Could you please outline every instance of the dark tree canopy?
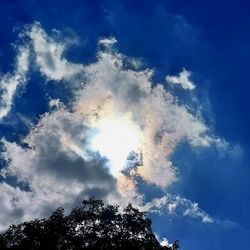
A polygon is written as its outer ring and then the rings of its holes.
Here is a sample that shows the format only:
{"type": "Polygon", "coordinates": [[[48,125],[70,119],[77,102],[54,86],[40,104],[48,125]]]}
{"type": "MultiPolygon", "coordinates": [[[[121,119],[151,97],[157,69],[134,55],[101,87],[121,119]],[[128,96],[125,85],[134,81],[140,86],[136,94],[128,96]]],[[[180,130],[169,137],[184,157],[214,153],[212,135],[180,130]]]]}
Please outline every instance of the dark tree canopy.
{"type": "Polygon", "coordinates": [[[152,231],[151,224],[151,220],[145,217],[145,213],[141,212],[130,204],[124,209],[123,213],[118,213],[118,206],[104,205],[103,201],[92,199],[82,201],[81,206],[75,207],[69,215],[65,216],[63,208],[59,208],[47,219],[38,219],[31,221],[22,223],[18,225],[11,225],[7,231],[0,235],[0,250],[8,249],[23,250],[76,250],[81,249],[104,250],[131,250],[135,249],[140,250],[173,250],[178,249],[178,240],[171,246],[161,246],[152,231]]]}

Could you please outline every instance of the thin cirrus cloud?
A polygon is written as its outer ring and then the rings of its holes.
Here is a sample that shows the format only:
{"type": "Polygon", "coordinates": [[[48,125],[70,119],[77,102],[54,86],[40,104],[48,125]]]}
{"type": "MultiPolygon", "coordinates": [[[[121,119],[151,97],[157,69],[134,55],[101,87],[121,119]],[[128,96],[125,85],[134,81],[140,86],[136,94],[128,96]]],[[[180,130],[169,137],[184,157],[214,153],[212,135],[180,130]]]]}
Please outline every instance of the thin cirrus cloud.
{"type": "MultiPolygon", "coordinates": [[[[24,61],[10,78],[18,74],[23,77],[16,78],[15,89],[9,84],[1,84],[1,89],[9,91],[9,96],[1,107],[2,117],[9,112],[17,84],[25,83],[24,75],[28,72],[28,64],[32,62],[38,70],[44,77],[44,81],[52,80],[73,86],[72,91],[74,95],[70,107],[58,100],[52,100],[48,103],[49,109],[40,119],[37,124],[22,141],[22,145],[1,139],[5,149],[4,156],[7,163],[5,168],[0,172],[3,177],[14,176],[17,180],[14,186],[5,181],[0,184],[1,210],[5,216],[0,216],[0,224],[2,229],[8,224],[46,215],[57,206],[63,205],[67,210],[81,199],[90,195],[94,195],[108,201],[124,205],[128,202],[132,202],[137,205],[153,212],[163,209],[164,213],[172,214],[174,212],[179,215],[200,219],[204,223],[212,223],[213,219],[205,212],[199,208],[197,204],[180,197],[171,197],[168,193],[155,207],[156,199],[147,204],[144,199],[144,194],[139,191],[137,187],[136,177],[138,176],[147,184],[153,184],[165,191],[169,185],[178,180],[177,170],[170,158],[177,145],[186,139],[192,147],[206,147],[214,145],[222,149],[225,142],[221,139],[211,134],[208,127],[203,121],[199,114],[191,114],[186,106],[178,104],[176,96],[166,91],[163,85],[153,83],[151,78],[154,72],[150,69],[142,70],[124,67],[124,56],[111,47],[116,43],[115,38],[99,40],[99,44],[105,45],[99,51],[95,61],[87,65],[71,63],[63,57],[66,47],[63,42],[57,42],[43,30],[40,24],[36,23],[25,28],[23,35],[30,40],[25,51],[25,55],[31,54],[32,56],[26,56],[24,61]],[[109,170],[109,161],[91,148],[91,137],[94,132],[93,124],[100,119],[118,116],[125,117],[138,126],[142,135],[140,152],[143,157],[143,162],[127,176],[121,173],[114,176],[109,170]]],[[[176,82],[182,81],[187,88],[192,89],[193,84],[188,79],[189,74],[185,71],[176,78],[168,78],[176,82]]],[[[133,58],[130,65],[134,64],[133,58]]]]}

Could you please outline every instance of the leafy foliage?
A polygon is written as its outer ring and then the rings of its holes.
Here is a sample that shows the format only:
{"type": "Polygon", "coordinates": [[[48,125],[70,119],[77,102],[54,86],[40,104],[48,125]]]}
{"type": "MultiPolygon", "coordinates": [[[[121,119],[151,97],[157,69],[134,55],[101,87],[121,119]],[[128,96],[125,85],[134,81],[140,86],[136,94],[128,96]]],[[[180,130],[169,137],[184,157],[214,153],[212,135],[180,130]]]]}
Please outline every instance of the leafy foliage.
{"type": "Polygon", "coordinates": [[[177,240],[172,246],[161,246],[152,231],[150,219],[146,218],[144,213],[135,208],[130,204],[124,209],[123,213],[118,213],[118,206],[105,205],[101,200],[96,200],[92,198],[88,200],[84,200],[80,206],[74,208],[69,215],[65,216],[63,208],[59,208],[53,212],[51,216],[47,219],[35,220],[22,223],[18,225],[11,225],[7,231],[0,235],[0,249],[27,250],[52,250],[56,249],[65,250],[76,250],[80,249],[101,250],[118,250],[127,249],[131,250],[135,249],[146,250],[175,250],[179,248],[177,240]]]}

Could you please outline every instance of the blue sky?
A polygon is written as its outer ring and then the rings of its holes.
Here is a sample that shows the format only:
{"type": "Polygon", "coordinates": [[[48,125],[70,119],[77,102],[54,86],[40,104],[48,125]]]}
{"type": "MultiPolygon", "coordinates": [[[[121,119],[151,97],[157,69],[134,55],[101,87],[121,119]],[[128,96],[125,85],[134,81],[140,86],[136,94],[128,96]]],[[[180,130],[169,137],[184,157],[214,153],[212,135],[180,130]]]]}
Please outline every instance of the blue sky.
{"type": "MultiPolygon", "coordinates": [[[[39,172],[45,165],[44,156],[52,167],[45,177],[55,174],[59,189],[64,191],[64,185],[72,185],[72,190],[78,190],[81,182],[85,185],[83,195],[96,194],[103,198],[112,199],[109,193],[115,186],[116,178],[103,169],[105,159],[99,155],[81,163],[86,167],[85,174],[78,179],[71,174],[70,161],[64,154],[64,150],[57,152],[65,162],[59,162],[46,152],[34,152],[34,158],[30,158],[21,151],[33,147],[44,148],[39,144],[44,138],[44,145],[52,140],[59,145],[60,137],[70,134],[70,142],[82,147],[92,133],[89,128],[80,140],[70,129],[80,131],[79,115],[76,111],[76,107],[83,105],[86,116],[85,107],[97,102],[91,88],[87,94],[82,90],[85,74],[94,82],[103,79],[114,80],[108,70],[104,76],[100,74],[94,75],[95,69],[98,73],[110,68],[98,68],[96,55],[102,51],[106,55],[122,55],[122,73],[115,67],[116,81],[126,89],[126,80],[136,82],[133,94],[121,96],[121,103],[133,101],[138,119],[141,110],[137,103],[136,90],[145,82],[149,82],[152,89],[160,84],[164,86],[165,92],[178,99],[177,103],[159,101],[160,107],[154,106],[156,101],[149,93],[144,104],[150,103],[154,109],[148,108],[152,118],[159,119],[152,114],[166,115],[169,107],[174,114],[171,120],[160,120],[158,131],[162,125],[171,130],[177,130],[176,134],[162,130],[174,142],[160,145],[166,150],[167,165],[170,161],[177,173],[162,174],[160,168],[157,173],[166,177],[166,181],[151,177],[157,174],[148,168],[141,169],[140,175],[131,180],[132,191],[145,197],[137,204],[150,207],[157,212],[149,211],[152,218],[155,232],[161,239],[166,237],[170,242],[179,238],[182,249],[223,249],[248,248],[250,241],[250,223],[249,210],[250,206],[249,183],[249,133],[250,119],[248,114],[249,98],[249,74],[250,35],[249,31],[250,17],[248,13],[249,3],[242,1],[159,1],[41,1],[12,1],[0,2],[0,48],[1,96],[8,88],[4,83],[14,81],[13,75],[18,75],[17,88],[14,92],[7,113],[0,121],[0,133],[2,144],[3,157],[11,162],[1,161],[2,167],[1,177],[2,209],[11,220],[6,221],[0,216],[1,225],[33,217],[34,211],[25,212],[32,199],[29,194],[37,194],[37,185],[44,185],[32,177],[48,171],[39,172]],[[22,49],[28,49],[22,53],[29,56],[30,65],[27,70],[18,69],[16,61],[22,49]],[[186,79],[196,87],[184,89],[180,76],[181,72],[190,72],[186,79]],[[49,45],[51,55],[42,56],[39,63],[39,55],[46,54],[38,43],[43,38],[49,45]],[[157,210],[151,199],[165,197],[165,203],[157,210]],[[16,198],[19,202],[10,202],[14,198],[12,188],[20,188],[16,198]],[[154,73],[148,81],[146,69],[153,69],[154,73]],[[143,73],[135,79],[136,73],[129,75],[129,70],[143,73]],[[33,129],[40,127],[42,132],[34,135],[33,129]],[[52,129],[53,125],[61,132],[55,135],[52,129]],[[98,165],[97,170],[93,173],[89,166],[98,165]],[[171,122],[179,118],[178,128],[171,122]],[[100,192],[101,184],[105,186],[105,191],[100,192]],[[60,43],[64,49],[60,55],[60,43]],[[72,175],[72,184],[67,177],[72,175]],[[91,69],[86,69],[86,65],[92,65],[91,69]],[[60,171],[59,165],[66,163],[60,171]],[[117,39],[116,43],[112,44],[112,39],[117,39]],[[50,100],[60,100],[59,104],[50,100]],[[54,118],[59,124],[53,124],[54,118]],[[166,82],[166,76],[171,77],[166,82]],[[203,125],[208,129],[203,131],[203,125]],[[202,140],[209,144],[205,146],[202,140]],[[102,176],[101,182],[97,176],[102,176]],[[174,210],[169,209],[171,204],[174,210]],[[136,64],[132,59],[137,59],[136,64]],[[89,102],[84,101],[89,97],[89,102]]],[[[48,208],[38,203],[39,216],[43,216],[54,207],[43,196],[48,208]]],[[[70,207],[80,196],[81,192],[74,200],[53,196],[58,203],[70,207]]],[[[73,165],[77,171],[81,172],[81,167],[73,165]]],[[[109,87],[105,85],[101,97],[109,87]]],[[[44,188],[52,188],[48,181],[44,188]]],[[[67,196],[72,196],[71,191],[67,190],[67,196]]],[[[110,62],[102,58],[104,65],[110,62]]],[[[5,106],[2,99],[0,110],[5,106]]],[[[120,59],[114,58],[120,64],[120,59]]]]}

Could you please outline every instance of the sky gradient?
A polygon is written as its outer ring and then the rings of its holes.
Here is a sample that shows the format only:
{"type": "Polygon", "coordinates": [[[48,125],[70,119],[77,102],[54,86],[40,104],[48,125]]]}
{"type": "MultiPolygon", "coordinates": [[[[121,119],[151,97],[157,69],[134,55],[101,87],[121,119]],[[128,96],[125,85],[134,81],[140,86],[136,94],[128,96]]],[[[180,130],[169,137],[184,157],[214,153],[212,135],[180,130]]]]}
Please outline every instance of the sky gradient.
{"type": "MultiPolygon", "coordinates": [[[[250,243],[250,221],[249,166],[250,140],[249,98],[250,18],[248,13],[249,3],[242,1],[170,1],[48,1],[12,1],[0,2],[0,136],[1,140],[0,207],[0,228],[4,229],[9,224],[40,216],[47,216],[55,207],[62,206],[69,209],[83,198],[93,195],[122,206],[129,201],[148,212],[153,221],[153,229],[161,241],[166,238],[170,243],[179,238],[182,249],[247,249],[250,243]],[[120,133],[135,133],[140,139],[140,148],[126,163],[126,168],[113,166],[116,162],[99,144],[93,148],[93,139],[108,119],[118,126],[121,122],[131,129],[122,129],[120,133]]],[[[123,152],[121,146],[125,139],[121,136],[120,140],[113,142],[118,144],[117,152],[123,152]]],[[[131,139],[132,148],[138,143],[131,139]]],[[[128,148],[122,147],[126,153],[128,148]]]]}

